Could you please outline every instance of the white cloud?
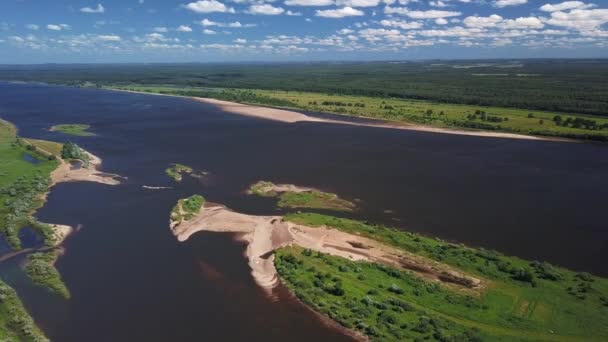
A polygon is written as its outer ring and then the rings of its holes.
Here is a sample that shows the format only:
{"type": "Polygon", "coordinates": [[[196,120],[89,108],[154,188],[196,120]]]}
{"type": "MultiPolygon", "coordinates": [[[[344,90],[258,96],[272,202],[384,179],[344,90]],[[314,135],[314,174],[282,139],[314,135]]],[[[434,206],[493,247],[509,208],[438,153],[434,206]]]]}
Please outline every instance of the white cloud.
{"type": "Polygon", "coordinates": [[[562,11],[566,10],[577,9],[585,9],[595,7],[595,4],[586,4],[581,1],[566,1],[561,3],[555,4],[546,4],[540,7],[540,11],[551,12],[562,11]]]}
{"type": "Polygon", "coordinates": [[[329,6],[334,4],[334,0],[286,0],[284,5],[291,6],[320,6],[318,7],[325,6],[329,6]]]}
{"type": "Polygon", "coordinates": [[[331,10],[317,10],[315,16],[323,17],[328,18],[340,18],[352,16],[363,16],[364,12],[360,10],[355,9],[351,7],[345,7],[343,8],[331,10]]]}
{"type": "Polygon", "coordinates": [[[204,28],[203,33],[207,35],[212,35],[216,34],[216,31],[214,31],[209,29],[205,29],[204,28]]]}
{"type": "Polygon", "coordinates": [[[423,27],[422,23],[418,22],[409,22],[398,20],[386,20],[386,19],[380,21],[380,25],[384,26],[385,27],[393,27],[402,29],[406,30],[413,29],[417,29],[423,27]]]}
{"type": "Polygon", "coordinates": [[[97,7],[94,8],[90,7],[84,7],[80,9],[80,12],[92,14],[97,13],[104,13],[105,11],[105,9],[102,4],[97,4],[97,7]]]}
{"type": "Polygon", "coordinates": [[[286,15],[291,16],[300,16],[303,14],[300,12],[294,12],[290,10],[289,10],[285,12],[286,15]]]}
{"type": "Polygon", "coordinates": [[[216,0],[202,0],[194,2],[185,5],[184,7],[194,12],[199,13],[210,13],[214,12],[227,13],[235,13],[234,8],[229,7],[222,3],[216,0]]]}
{"type": "Polygon", "coordinates": [[[491,27],[495,27],[499,23],[503,21],[502,17],[496,14],[487,17],[471,16],[464,18],[463,22],[467,27],[480,28],[491,27]]]}
{"type": "Polygon", "coordinates": [[[380,0],[337,0],[336,5],[340,6],[357,7],[373,7],[377,6],[380,2],[380,0]]]}
{"type": "Polygon", "coordinates": [[[448,7],[448,3],[447,5],[444,1],[438,0],[436,1],[430,1],[429,4],[430,6],[442,8],[444,7],[448,7]]]}
{"type": "Polygon", "coordinates": [[[527,3],[527,0],[495,0],[493,4],[496,7],[501,8],[509,6],[515,6],[522,5],[527,3]]]}
{"type": "Polygon", "coordinates": [[[594,9],[590,10],[580,9],[575,9],[567,13],[559,11],[551,13],[551,17],[545,22],[551,25],[567,27],[582,30],[587,30],[600,28],[604,24],[608,23],[608,9],[594,9]]]}
{"type": "Polygon", "coordinates": [[[238,38],[239,39],[235,39],[233,42],[237,44],[246,44],[247,42],[247,40],[246,39],[238,38]]]}
{"type": "Polygon", "coordinates": [[[238,21],[233,22],[229,23],[220,22],[216,22],[206,19],[204,19],[200,21],[200,25],[205,26],[203,27],[215,26],[219,27],[240,28],[247,28],[254,27],[257,25],[255,24],[242,24],[238,21]]]}
{"type": "Polygon", "coordinates": [[[26,28],[32,30],[37,30],[39,29],[39,25],[33,24],[30,24],[26,25],[26,28]]]}
{"type": "Polygon", "coordinates": [[[157,32],[165,33],[169,31],[168,28],[164,27],[156,27],[153,29],[156,33],[157,32]]]}
{"type": "Polygon", "coordinates": [[[191,32],[193,31],[191,27],[184,25],[180,25],[176,30],[179,32],[191,32]]]}
{"type": "Polygon", "coordinates": [[[437,25],[447,25],[449,23],[448,20],[447,20],[443,18],[438,18],[434,20],[437,25]]]}
{"type": "Polygon", "coordinates": [[[49,24],[45,27],[49,30],[56,31],[69,30],[70,28],[70,26],[66,24],[49,24]]]}
{"type": "Polygon", "coordinates": [[[354,30],[346,28],[340,30],[339,29],[338,34],[344,35],[347,35],[355,32],[354,30]]]}
{"type": "Polygon", "coordinates": [[[97,41],[98,40],[101,41],[112,42],[121,41],[121,37],[116,35],[99,35],[95,37],[97,41]]]}
{"type": "Polygon", "coordinates": [[[416,11],[412,11],[407,8],[403,7],[391,7],[387,6],[384,10],[384,14],[397,14],[409,17],[415,19],[432,19],[452,17],[461,15],[461,12],[451,11],[438,10],[416,11]]]}
{"type": "Polygon", "coordinates": [[[520,18],[504,20],[500,25],[501,28],[508,29],[536,29],[545,27],[540,19],[535,17],[520,17],[520,18]]]}
{"type": "Polygon", "coordinates": [[[253,4],[255,5],[251,5],[247,11],[247,13],[255,15],[279,15],[285,12],[284,8],[279,7],[275,7],[269,4],[253,4]]]}

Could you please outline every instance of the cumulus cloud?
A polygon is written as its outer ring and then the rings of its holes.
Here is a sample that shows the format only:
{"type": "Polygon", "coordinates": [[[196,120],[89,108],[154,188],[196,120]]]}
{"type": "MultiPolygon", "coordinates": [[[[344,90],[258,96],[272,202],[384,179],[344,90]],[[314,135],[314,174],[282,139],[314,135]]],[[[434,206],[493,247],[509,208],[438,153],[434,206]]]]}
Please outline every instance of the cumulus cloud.
{"type": "Polygon", "coordinates": [[[315,14],[315,16],[323,17],[328,18],[340,18],[352,16],[363,16],[364,12],[360,10],[355,9],[351,7],[344,7],[344,8],[329,10],[317,10],[315,14]]]}
{"type": "Polygon", "coordinates": [[[26,25],[26,28],[32,30],[37,30],[39,29],[39,25],[33,24],[30,24],[26,25]]]}
{"type": "Polygon", "coordinates": [[[409,22],[398,20],[386,20],[386,19],[380,21],[380,25],[384,26],[385,27],[391,27],[398,28],[406,30],[411,29],[417,29],[423,27],[422,23],[418,22],[409,22]]]}
{"type": "Polygon", "coordinates": [[[319,6],[317,7],[325,6],[329,6],[334,4],[334,0],[287,0],[283,3],[288,6],[319,6]]]}
{"type": "Polygon", "coordinates": [[[176,30],[179,32],[191,32],[193,31],[191,27],[184,25],[180,25],[176,30]]]}
{"type": "Polygon", "coordinates": [[[608,9],[576,9],[569,12],[556,11],[551,13],[551,17],[545,22],[551,25],[567,27],[582,30],[596,29],[607,23],[608,23],[608,9]]]}
{"type": "Polygon", "coordinates": [[[49,30],[56,31],[69,30],[70,28],[70,26],[66,24],[49,24],[45,27],[49,30]]]}
{"type": "Polygon", "coordinates": [[[116,35],[97,35],[95,38],[96,40],[108,42],[115,42],[120,41],[122,40],[120,36],[116,35]]]}
{"type": "Polygon", "coordinates": [[[237,44],[246,44],[247,42],[247,40],[246,39],[238,38],[239,39],[235,39],[233,42],[237,44]]]}
{"type": "Polygon", "coordinates": [[[505,20],[500,24],[501,28],[508,29],[536,29],[545,27],[540,19],[535,17],[519,17],[521,18],[511,19],[505,20]]]}
{"type": "Polygon", "coordinates": [[[202,0],[194,2],[185,5],[184,7],[194,12],[199,13],[210,13],[214,12],[227,13],[235,13],[234,8],[226,6],[226,5],[216,0],[202,0]]]}
{"type": "Polygon", "coordinates": [[[373,7],[377,6],[380,2],[380,0],[338,0],[335,4],[341,6],[354,7],[373,7]]]}
{"type": "Polygon", "coordinates": [[[247,13],[255,15],[279,15],[285,12],[284,8],[279,7],[275,7],[269,4],[253,4],[255,5],[251,5],[247,11],[247,13]]]}
{"type": "Polygon", "coordinates": [[[447,20],[443,18],[438,18],[434,20],[437,25],[447,25],[449,23],[448,20],[447,20]]]}
{"type": "Polygon", "coordinates": [[[555,4],[546,4],[540,7],[540,11],[551,12],[562,11],[574,9],[585,9],[595,7],[595,4],[587,4],[581,1],[566,1],[561,3],[555,4]]]}
{"type": "Polygon", "coordinates": [[[414,11],[408,9],[404,7],[391,7],[387,6],[384,10],[384,14],[396,14],[409,17],[415,19],[432,19],[452,17],[461,15],[461,12],[451,11],[438,10],[414,11]]]}
{"type": "Polygon", "coordinates": [[[291,16],[300,16],[303,14],[300,12],[294,12],[290,10],[289,10],[285,12],[286,15],[291,16]]]}
{"type": "Polygon", "coordinates": [[[216,22],[206,19],[204,19],[200,21],[200,25],[207,27],[214,26],[219,27],[240,28],[247,28],[254,27],[257,25],[255,24],[242,24],[238,21],[228,23],[222,22],[216,22]]]}
{"type": "Polygon", "coordinates": [[[156,33],[157,32],[165,33],[169,31],[168,28],[164,27],[156,27],[153,29],[156,33]]]}
{"type": "Polygon", "coordinates": [[[97,7],[94,8],[90,7],[84,7],[80,9],[80,12],[84,13],[95,14],[104,13],[105,11],[105,9],[102,4],[97,4],[97,7]]]}
{"type": "Polygon", "coordinates": [[[522,5],[527,3],[527,0],[495,0],[493,4],[495,7],[502,8],[509,6],[515,6],[522,5]]]}
{"type": "Polygon", "coordinates": [[[480,28],[491,27],[495,27],[498,23],[502,22],[503,18],[496,14],[487,17],[471,16],[464,18],[463,22],[467,27],[480,28]]]}
{"type": "Polygon", "coordinates": [[[203,32],[203,34],[209,35],[213,35],[216,34],[216,31],[208,29],[204,29],[203,32]]]}

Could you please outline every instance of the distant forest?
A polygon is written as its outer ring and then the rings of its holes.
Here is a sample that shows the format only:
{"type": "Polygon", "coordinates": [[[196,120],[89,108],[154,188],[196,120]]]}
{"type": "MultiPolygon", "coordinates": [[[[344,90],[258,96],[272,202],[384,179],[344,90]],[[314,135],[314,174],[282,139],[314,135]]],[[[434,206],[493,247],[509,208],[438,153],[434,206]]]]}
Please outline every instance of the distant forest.
{"type": "Polygon", "coordinates": [[[28,66],[0,65],[0,80],[36,81],[57,84],[88,85],[161,85],[306,91],[326,93],[429,100],[435,102],[521,108],[608,116],[608,60],[477,60],[408,62],[276,63],[238,64],[178,64],[34,65],[28,66]]]}

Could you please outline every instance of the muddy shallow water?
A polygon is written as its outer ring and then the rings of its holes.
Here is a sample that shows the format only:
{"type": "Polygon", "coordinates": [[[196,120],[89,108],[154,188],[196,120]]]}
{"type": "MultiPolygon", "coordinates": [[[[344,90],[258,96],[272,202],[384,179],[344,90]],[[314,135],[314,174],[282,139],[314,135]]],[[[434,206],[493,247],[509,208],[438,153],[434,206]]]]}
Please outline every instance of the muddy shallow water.
{"type": "Polygon", "coordinates": [[[84,183],[66,183],[55,186],[45,207],[36,214],[42,221],[72,225],[83,224],[83,228],[66,242],[66,252],[57,265],[71,291],[73,299],[63,302],[31,286],[16,274],[18,260],[0,267],[0,275],[16,287],[38,323],[51,338],[58,341],[189,340],[349,340],[342,333],[321,323],[317,316],[301,306],[282,287],[269,295],[254,284],[242,255],[244,247],[229,236],[200,232],[184,243],[178,243],[168,228],[169,211],[178,199],[198,192],[210,200],[249,214],[275,214],[272,200],[251,198],[242,193],[250,184],[261,179],[318,188],[358,202],[361,209],[352,216],[429,235],[600,274],[608,275],[604,260],[608,259],[608,227],[605,220],[605,200],[608,194],[608,151],[607,145],[499,139],[317,123],[284,124],[224,113],[212,106],[185,99],[75,88],[0,83],[0,116],[16,124],[22,137],[76,142],[104,160],[103,171],[126,176],[125,184],[115,187],[84,183]],[[190,165],[197,171],[209,171],[207,176],[196,178],[185,176],[182,183],[174,183],[163,171],[174,162],[190,165]],[[53,124],[90,123],[93,137],[75,137],[45,130],[53,124]],[[145,189],[143,185],[170,189],[145,189]]]}

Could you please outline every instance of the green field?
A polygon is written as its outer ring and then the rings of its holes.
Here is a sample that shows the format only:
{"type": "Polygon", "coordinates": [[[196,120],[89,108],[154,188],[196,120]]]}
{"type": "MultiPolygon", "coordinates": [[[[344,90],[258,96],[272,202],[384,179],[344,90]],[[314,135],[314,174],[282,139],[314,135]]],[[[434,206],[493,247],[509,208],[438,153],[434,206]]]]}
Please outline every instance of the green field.
{"type": "Polygon", "coordinates": [[[425,339],[447,341],[471,340],[473,335],[483,340],[562,341],[600,341],[608,339],[608,280],[585,273],[577,273],[545,263],[528,261],[481,249],[474,249],[380,226],[370,225],[357,221],[310,213],[286,215],[287,220],[310,226],[326,226],[375,239],[402,249],[449,265],[482,278],[485,285],[480,290],[460,290],[423,279],[413,273],[371,263],[357,262],[306,251],[292,247],[280,250],[277,254],[276,265],[282,279],[302,301],[346,327],[360,331],[375,340],[390,341],[425,339]]]}
{"type": "Polygon", "coordinates": [[[62,124],[58,125],[54,125],[48,130],[60,132],[68,135],[81,136],[93,136],[96,134],[86,131],[92,126],[85,124],[62,124]]]}
{"type": "Polygon", "coordinates": [[[605,117],[511,108],[439,103],[420,100],[344,95],[333,95],[321,93],[290,91],[260,90],[188,88],[169,86],[152,86],[130,85],[113,88],[119,89],[154,93],[201,97],[208,97],[244,103],[267,105],[310,111],[330,113],[391,121],[397,123],[421,124],[449,128],[476,129],[543,136],[590,140],[608,141],[608,118],[605,117]]]}

